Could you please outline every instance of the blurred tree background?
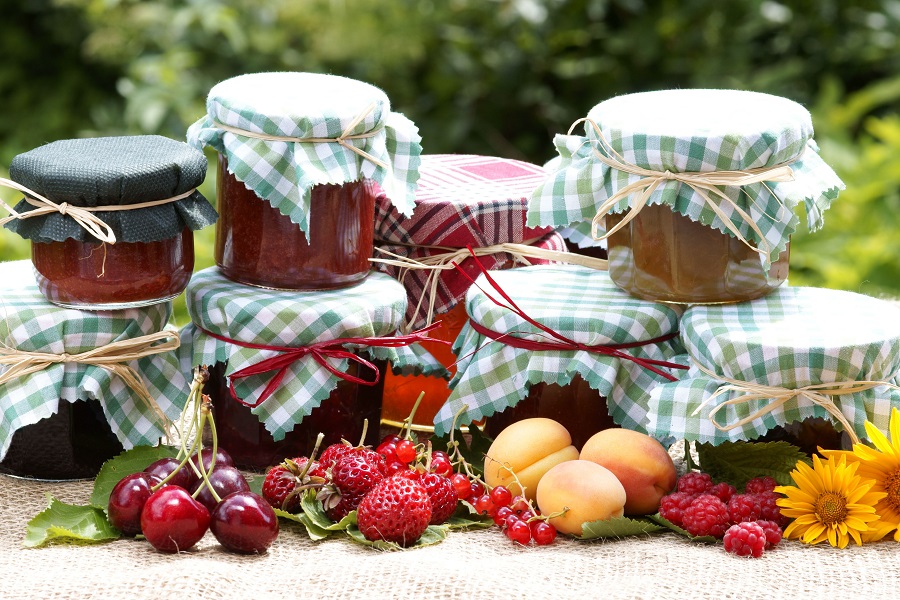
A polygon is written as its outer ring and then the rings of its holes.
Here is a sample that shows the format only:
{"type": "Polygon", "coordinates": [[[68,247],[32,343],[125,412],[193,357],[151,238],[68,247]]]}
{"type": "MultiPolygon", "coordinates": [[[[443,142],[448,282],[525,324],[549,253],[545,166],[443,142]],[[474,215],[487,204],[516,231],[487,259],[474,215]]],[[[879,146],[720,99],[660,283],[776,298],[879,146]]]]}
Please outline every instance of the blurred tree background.
{"type": "MultiPolygon", "coordinates": [[[[418,123],[426,151],[491,154],[542,163],[553,156],[552,138],[600,101],[616,94],[667,88],[716,87],[770,92],[796,100],[810,109],[823,155],[848,185],[816,235],[796,234],[792,243],[791,282],[852,290],[875,295],[900,295],[900,0],[729,0],[321,0],[22,0],[8,3],[0,29],[0,90],[5,116],[0,122],[0,165],[8,165],[13,156],[48,141],[75,136],[156,133],[182,140],[187,126],[203,114],[206,92],[218,81],[242,73],[270,70],[293,70],[335,73],[369,82],[385,89],[395,108],[418,123]]],[[[28,246],[9,232],[0,234],[0,258],[28,257],[28,246]]],[[[198,234],[198,269],[211,264],[211,229],[198,234]]],[[[214,198],[214,177],[209,177],[203,191],[214,198]]],[[[3,189],[0,198],[15,202],[15,195],[3,189]]]]}

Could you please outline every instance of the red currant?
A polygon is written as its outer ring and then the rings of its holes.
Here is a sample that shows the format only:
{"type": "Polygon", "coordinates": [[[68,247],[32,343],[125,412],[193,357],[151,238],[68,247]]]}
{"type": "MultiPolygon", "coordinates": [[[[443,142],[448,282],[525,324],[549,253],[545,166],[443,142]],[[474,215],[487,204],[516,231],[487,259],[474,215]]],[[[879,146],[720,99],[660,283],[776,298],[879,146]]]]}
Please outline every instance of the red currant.
{"type": "Polygon", "coordinates": [[[416,451],[415,446],[411,440],[403,440],[397,444],[395,453],[397,458],[402,462],[408,464],[412,462],[416,459],[416,451]]]}
{"type": "Polygon", "coordinates": [[[520,514],[531,508],[525,498],[521,496],[514,497],[509,505],[512,510],[520,514]]]}
{"type": "Polygon", "coordinates": [[[452,464],[448,458],[446,458],[446,453],[442,453],[445,457],[436,457],[437,452],[432,455],[431,467],[431,471],[437,474],[449,477],[453,472],[452,464]]]}
{"type": "Polygon", "coordinates": [[[489,495],[481,495],[474,500],[473,505],[479,514],[485,514],[493,516],[496,510],[492,501],[489,495]]]}
{"type": "Polygon", "coordinates": [[[507,530],[515,524],[523,521],[516,514],[511,511],[507,514],[501,527],[507,530]]]}
{"type": "Polygon", "coordinates": [[[507,517],[514,514],[512,510],[507,506],[500,506],[496,511],[493,518],[495,524],[502,527],[507,517]]]}
{"type": "Polygon", "coordinates": [[[483,484],[479,481],[474,481],[470,483],[471,487],[471,497],[476,497],[481,495],[485,493],[485,488],[483,484]]]}
{"type": "Polygon", "coordinates": [[[504,486],[500,485],[493,488],[490,493],[492,500],[496,506],[508,506],[512,499],[512,493],[504,486]]]}
{"type": "Polygon", "coordinates": [[[386,462],[400,462],[396,452],[397,448],[396,444],[392,442],[384,442],[376,448],[376,452],[381,455],[385,457],[386,462]]]}
{"type": "Polygon", "coordinates": [[[531,539],[531,532],[528,524],[521,520],[519,520],[510,525],[506,530],[506,535],[511,540],[522,545],[528,545],[531,539]]]}
{"type": "Polygon", "coordinates": [[[547,545],[551,544],[555,541],[557,534],[557,529],[546,521],[535,521],[530,524],[531,536],[537,545],[547,545]]]}
{"type": "Polygon", "coordinates": [[[450,479],[456,489],[460,499],[467,500],[472,497],[472,488],[468,477],[462,473],[456,473],[450,476],[450,479]]]}

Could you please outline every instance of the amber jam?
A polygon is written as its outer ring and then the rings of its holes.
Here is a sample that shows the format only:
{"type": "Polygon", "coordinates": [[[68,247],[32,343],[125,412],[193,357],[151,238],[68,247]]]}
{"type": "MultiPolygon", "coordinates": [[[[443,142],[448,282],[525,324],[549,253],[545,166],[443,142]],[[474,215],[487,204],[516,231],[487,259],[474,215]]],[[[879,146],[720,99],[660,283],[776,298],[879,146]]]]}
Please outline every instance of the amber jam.
{"type": "MultiPolygon", "coordinates": [[[[655,301],[683,303],[729,303],[747,301],[767,295],[785,281],[788,274],[789,246],[773,262],[767,274],[758,254],[738,239],[675,213],[666,205],[646,205],[630,223],[609,237],[609,270],[611,278],[618,287],[637,297],[655,301]]],[[[620,222],[626,213],[606,215],[606,225],[609,230],[620,222]]]]}
{"type": "Polygon", "coordinates": [[[309,227],[312,243],[307,240],[307,235],[288,217],[259,197],[227,170],[227,160],[219,155],[217,193],[219,216],[216,229],[215,260],[224,275],[237,282],[274,289],[319,290],[347,287],[360,282],[368,275],[374,243],[374,215],[376,199],[380,193],[375,183],[368,179],[337,185],[317,185],[311,190],[309,227]]]}
{"type": "Polygon", "coordinates": [[[174,298],[184,290],[192,274],[194,262],[193,232],[186,227],[179,236],[155,242],[118,242],[114,244],[78,241],[71,238],[61,242],[32,242],[32,260],[39,289],[50,302],[66,307],[85,309],[115,309],[145,306],[174,298]]]}
{"type": "Polygon", "coordinates": [[[593,388],[582,378],[576,374],[570,383],[564,386],[548,383],[540,383],[532,385],[527,396],[514,406],[487,418],[485,424],[485,433],[492,438],[508,426],[523,419],[540,417],[554,420],[562,424],[570,433],[573,445],[580,450],[586,441],[600,430],[618,427],[608,412],[606,398],[593,388]]]}
{"type": "MultiPolygon", "coordinates": [[[[238,466],[254,469],[263,469],[289,458],[308,456],[313,449],[319,432],[325,434],[319,452],[332,443],[339,443],[342,438],[357,444],[362,436],[364,420],[368,420],[365,443],[376,447],[380,440],[379,429],[383,383],[372,386],[362,385],[340,379],[331,394],[280,441],[276,441],[252,411],[232,398],[225,374],[226,363],[219,362],[210,369],[210,379],[204,388],[213,403],[219,445],[230,454],[238,466]]],[[[385,361],[372,361],[384,375],[385,361]]],[[[348,374],[357,375],[356,363],[351,361],[348,374]]],[[[372,374],[360,372],[359,376],[369,379],[372,374]]]]}
{"type": "Polygon", "coordinates": [[[33,424],[22,427],[15,432],[6,455],[0,463],[0,473],[22,477],[49,480],[66,480],[92,478],[98,473],[103,463],[121,452],[124,448],[110,428],[99,402],[95,400],[70,402],[60,399],[58,412],[33,424]]]}

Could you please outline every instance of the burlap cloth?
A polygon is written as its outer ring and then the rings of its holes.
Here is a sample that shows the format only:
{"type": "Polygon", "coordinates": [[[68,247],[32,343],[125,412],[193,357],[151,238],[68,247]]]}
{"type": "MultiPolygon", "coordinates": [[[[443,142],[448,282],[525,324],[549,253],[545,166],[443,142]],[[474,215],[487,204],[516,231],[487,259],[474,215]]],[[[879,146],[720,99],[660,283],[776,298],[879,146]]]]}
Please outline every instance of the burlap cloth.
{"type": "Polygon", "coordinates": [[[892,542],[840,550],[785,541],[760,559],[737,558],[725,553],[721,546],[694,544],[672,534],[588,543],[559,538],[552,546],[522,548],[511,543],[496,528],[472,532],[452,532],[442,544],[406,552],[384,553],[356,545],[344,537],[312,543],[299,525],[283,522],[280,536],[264,556],[238,556],[223,551],[210,533],[190,552],[174,555],[158,553],[148,543],[126,540],[83,546],[60,544],[29,550],[22,546],[26,522],[47,505],[47,493],[69,503],[87,503],[92,483],[41,483],[0,476],[0,598],[109,598],[113,599],[222,597],[227,598],[494,598],[708,598],[793,597],[864,598],[879,593],[892,597],[900,571],[900,546],[892,542]]]}

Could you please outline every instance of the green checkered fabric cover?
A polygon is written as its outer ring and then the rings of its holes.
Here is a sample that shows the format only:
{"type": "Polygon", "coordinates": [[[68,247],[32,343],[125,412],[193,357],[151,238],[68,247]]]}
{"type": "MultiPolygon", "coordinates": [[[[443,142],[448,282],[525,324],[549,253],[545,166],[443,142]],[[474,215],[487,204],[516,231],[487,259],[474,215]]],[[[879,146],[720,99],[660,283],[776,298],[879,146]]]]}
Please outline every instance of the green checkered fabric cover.
{"type": "MultiPolygon", "coordinates": [[[[406,291],[400,283],[387,275],[373,272],[361,283],[349,288],[315,292],[275,291],[243,285],[229,280],[213,267],[195,273],[186,291],[188,309],[193,322],[182,330],[182,356],[185,369],[228,361],[226,375],[279,354],[275,351],[250,349],[205,335],[199,328],[235,341],[275,346],[293,347],[348,337],[382,337],[394,335],[401,323],[406,309],[406,291]]],[[[273,395],[252,410],[276,440],[280,440],[326,399],[335,388],[339,379],[317,363],[312,356],[305,356],[292,364],[283,382],[273,395]]],[[[397,372],[414,372],[442,376],[447,372],[427,351],[416,344],[398,348],[362,348],[358,350],[373,358],[389,360],[397,372]]],[[[265,387],[271,374],[241,378],[234,383],[239,398],[250,401],[258,397],[265,387]]],[[[339,370],[347,372],[350,361],[328,359],[339,370]]]]}
{"type": "Polygon", "coordinates": [[[591,233],[591,221],[585,221],[583,222],[574,223],[569,226],[557,229],[561,236],[570,243],[576,245],[579,249],[594,248],[606,248],[606,240],[599,241],[594,239],[591,233]]]}
{"type": "MultiPolygon", "coordinates": [[[[722,188],[729,198],[753,217],[772,249],[772,261],[782,252],[800,221],[794,210],[803,201],[810,232],[823,226],[823,213],[845,185],[819,156],[808,111],[790,100],[759,93],[725,90],[671,90],[619,96],[598,104],[587,115],[597,123],[607,141],[629,163],[655,171],[692,172],[739,170],[778,165],[802,156],[791,164],[795,180],[722,188]]],[[[599,138],[590,124],[584,123],[585,135],[557,135],[554,141],[560,158],[547,164],[550,173],[544,183],[535,190],[529,205],[528,225],[563,225],[592,220],[602,202],[641,177],[610,168],[595,158],[594,150],[599,148],[599,138]]],[[[681,215],[732,235],[699,194],[687,185],[674,180],[662,182],[649,198],[649,204],[665,204],[681,215]]],[[[746,239],[758,244],[758,236],[730,206],[718,201],[721,208],[746,239]]],[[[630,208],[631,196],[620,201],[612,212],[621,213],[630,208]]]]}
{"type": "Polygon", "coordinates": [[[240,76],[221,82],[212,88],[207,99],[207,114],[189,127],[187,134],[188,143],[198,148],[211,146],[227,158],[229,172],[299,226],[313,241],[315,233],[309,231],[310,193],[314,185],[347,183],[366,178],[376,181],[400,212],[408,216],[412,214],[421,150],[418,128],[400,113],[391,112],[389,100],[383,91],[371,85],[343,77],[308,73],[260,73],[240,76]],[[347,141],[388,165],[385,169],[336,143],[310,143],[261,140],[225,131],[217,127],[217,123],[264,135],[306,138],[337,138],[373,102],[376,106],[351,133],[358,134],[379,130],[374,136],[347,141]]]}
{"type": "MultiPolygon", "coordinates": [[[[897,385],[900,368],[900,310],[893,304],[854,293],[816,288],[782,287],[767,297],[746,303],[711,306],[691,306],[682,318],[682,339],[689,355],[675,359],[687,364],[698,363],[710,371],[733,379],[786,388],[796,388],[816,384],[857,380],[884,381],[897,385]]],[[[755,439],[777,425],[783,425],[809,417],[831,418],[825,410],[804,399],[795,398],[769,413],[729,432],[718,431],[708,419],[709,411],[716,405],[741,395],[737,392],[723,393],[694,417],[692,412],[726,383],[708,376],[693,366],[680,381],[659,386],[651,392],[648,431],[655,436],[672,436],[716,444],[726,441],[755,439]]],[[[865,439],[864,421],[868,419],[882,431],[887,431],[891,406],[900,406],[900,391],[881,386],[867,391],[832,397],[859,436],[865,439]]],[[[755,412],[768,401],[761,400],[723,408],[715,417],[720,425],[734,423],[755,412]]]]}
{"type": "MultiPolygon", "coordinates": [[[[140,308],[112,311],[84,311],[62,308],[47,302],[35,285],[30,261],[0,263],[0,344],[23,351],[78,354],[115,342],[159,332],[165,328],[171,313],[171,303],[162,303],[140,308]]],[[[22,427],[33,424],[56,413],[59,402],[95,399],[101,404],[111,429],[125,447],[156,444],[166,433],[156,414],[140,400],[122,380],[100,366],[72,363],[50,365],[45,369],[0,385],[0,461],[5,456],[14,433],[22,427]]],[[[127,363],[140,374],[150,393],[164,413],[171,419],[177,419],[186,400],[189,384],[180,367],[177,352],[170,351],[127,363]]],[[[0,374],[9,367],[0,366],[0,374]]]]}
{"type": "MultiPolygon", "coordinates": [[[[623,427],[641,430],[646,417],[648,392],[665,379],[629,361],[586,351],[533,351],[515,348],[481,335],[467,324],[454,344],[454,352],[460,357],[450,396],[435,418],[435,431],[439,436],[448,433],[457,410],[469,405],[457,425],[464,425],[516,405],[527,396],[530,385],[542,382],[567,385],[577,373],[606,398],[611,416],[623,427]]],[[[573,265],[544,265],[491,272],[492,276],[524,312],[538,322],[577,342],[590,345],[627,343],[660,337],[677,330],[682,309],[678,306],[651,302],[634,298],[616,288],[606,272],[573,265]]],[[[466,298],[468,315],[479,324],[498,333],[513,333],[518,337],[546,342],[547,335],[512,312],[493,303],[478,286],[500,299],[481,274],[469,291],[466,298]]],[[[643,346],[625,351],[639,357],[666,361],[683,351],[677,338],[671,341],[643,346]]]]}

